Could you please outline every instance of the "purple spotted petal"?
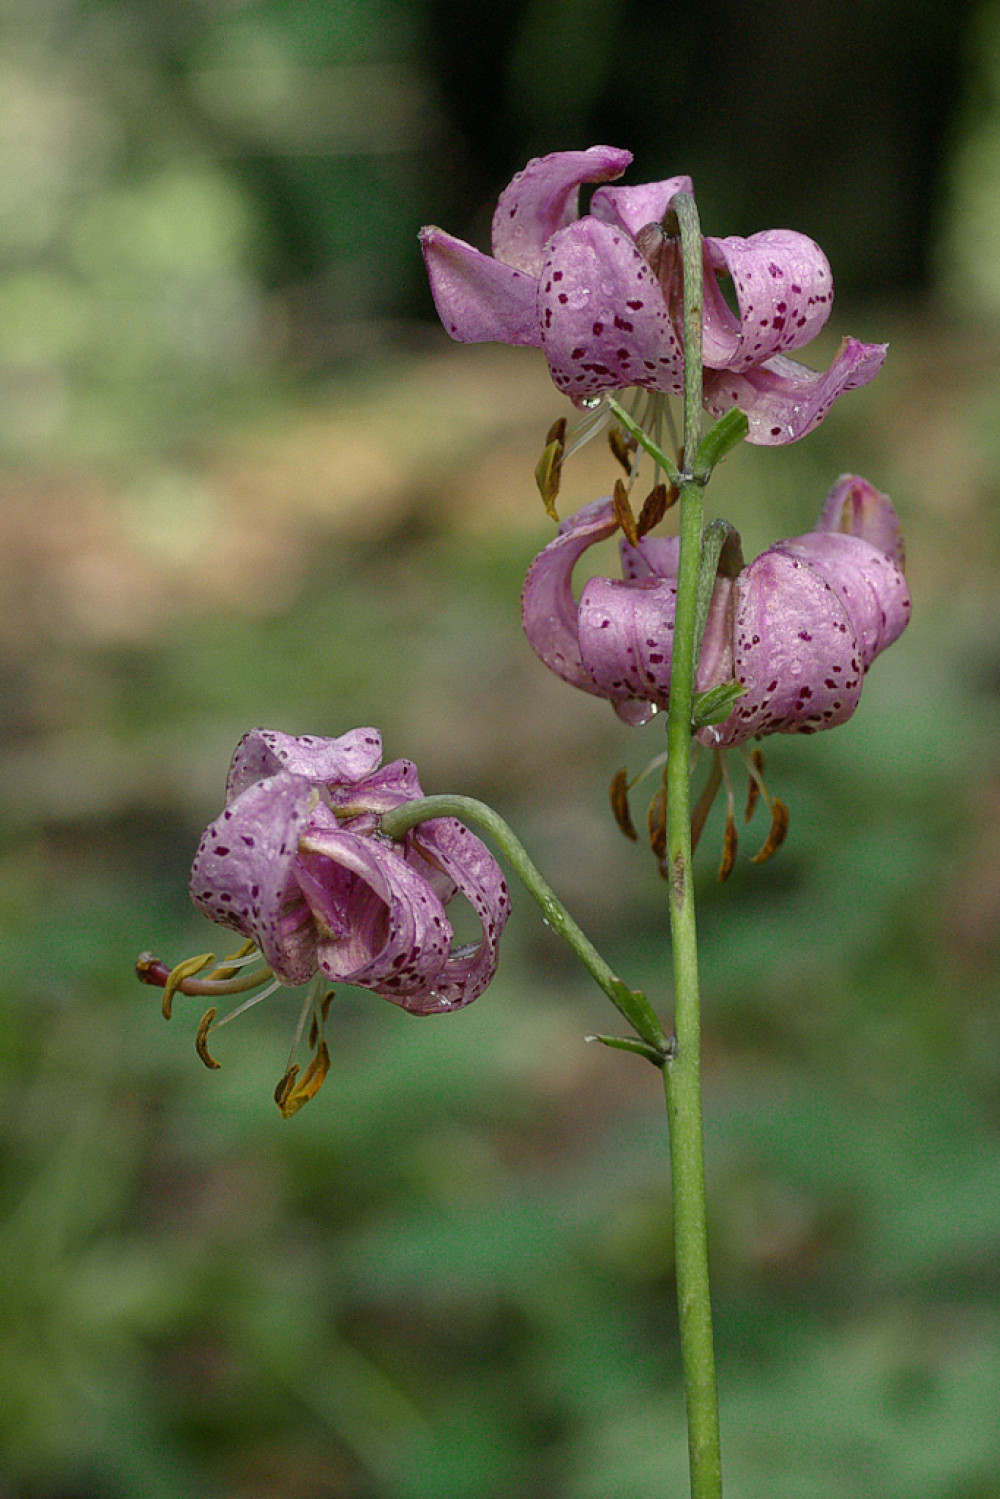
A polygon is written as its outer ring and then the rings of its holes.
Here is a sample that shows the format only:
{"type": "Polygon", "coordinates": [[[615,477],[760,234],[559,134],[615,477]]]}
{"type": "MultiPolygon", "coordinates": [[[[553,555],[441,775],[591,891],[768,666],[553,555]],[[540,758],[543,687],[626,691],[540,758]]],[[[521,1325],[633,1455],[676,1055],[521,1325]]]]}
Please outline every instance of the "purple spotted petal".
{"type": "Polygon", "coordinates": [[[542,345],[555,385],[576,401],[599,392],[635,384],[676,393],[683,389],[683,359],[681,346],[656,276],[628,235],[589,216],[576,222],[553,240],[540,276],[538,300],[542,345]]]}
{"type": "Polygon", "coordinates": [[[612,535],[617,526],[611,500],[600,499],[582,508],[561,525],[555,539],[536,557],[527,575],[522,595],[522,621],[529,643],[546,666],[571,685],[600,696],[582,661],[577,630],[577,605],[571,589],[572,572],[577,561],[592,544],[612,535]]]}
{"type": "Polygon", "coordinates": [[[842,533],[861,538],[885,554],[903,571],[905,564],[905,551],[899,519],[889,498],[860,476],[845,474],[838,479],[828,494],[815,530],[842,533]]]}
{"type": "Polygon", "coordinates": [[[741,374],[706,369],[704,381],[704,405],[716,418],[735,406],[746,413],[750,426],[748,440],[759,445],[781,445],[803,437],[819,424],[839,395],[872,381],[884,362],[887,345],[868,345],[846,337],[828,371],[818,373],[780,354],[758,367],[741,374]]]}
{"type": "Polygon", "coordinates": [[[493,341],[536,347],[541,341],[536,304],[537,282],[535,278],[483,254],[475,248],[431,225],[419,232],[433,299],[443,326],[453,339],[466,342],[493,341]]]}
{"type": "Polygon", "coordinates": [[[335,738],[305,735],[296,737],[281,732],[255,728],[247,733],[237,746],[232,758],[227,781],[226,797],[229,802],[252,784],[279,771],[285,771],[316,783],[360,782],[378,766],[382,753],[381,735],[374,728],[360,728],[335,738]]]}
{"type": "Polygon", "coordinates": [[[614,188],[599,187],[591,200],[590,213],[608,224],[624,228],[633,238],[644,226],[662,221],[674,196],[681,191],[693,195],[693,185],[690,176],[679,175],[660,182],[614,188]]]}
{"type": "Polygon", "coordinates": [[[579,189],[582,184],[607,182],[621,176],[633,160],[631,151],[597,145],[586,150],[557,152],[531,160],[511,181],[499,198],[492,225],[492,250],[497,260],[537,278],[545,261],[544,247],[556,233],[578,218],[579,189]]]}
{"type": "Polygon", "coordinates": [[[356,835],[342,828],[327,808],[321,806],[314,817],[300,851],[300,881],[318,924],[317,955],[319,969],[332,980],[366,987],[414,1013],[431,1013],[452,1007],[434,988],[448,957],[453,933],[442,905],[422,874],[407,862],[400,847],[356,835]],[[335,915],[343,910],[347,921],[331,932],[325,919],[329,904],[335,915]],[[345,873],[351,876],[349,897],[344,908],[342,880],[345,873]]]}
{"type": "Polygon", "coordinates": [[[833,297],[832,277],[826,256],[812,240],[794,231],[773,229],[749,237],[707,238],[705,244],[708,264],[714,272],[731,276],[740,315],[736,318],[725,301],[715,275],[706,274],[703,348],[706,367],[742,373],[762,364],[771,357],[804,345],[819,333],[828,319],[833,297]]]}
{"type": "Polygon", "coordinates": [[[315,793],[309,782],[281,771],[246,788],[205,831],[193,863],[189,889],[195,903],[211,919],[256,941],[270,967],[285,983],[296,984],[306,981],[316,970],[315,928],[295,876],[299,837],[308,824],[315,793]]]}
{"type": "Polygon", "coordinates": [[[859,700],[864,673],[855,626],[839,596],[815,568],[777,547],[763,553],[736,579],[733,663],[735,679],[747,689],[723,724],[700,730],[698,737],[705,743],[721,746],[738,744],[755,735],[779,732],[812,732],[839,724],[850,718],[859,700]]]}
{"type": "Polygon", "coordinates": [[[411,761],[401,759],[389,763],[365,778],[360,785],[332,785],[326,788],[325,800],[345,818],[350,814],[349,826],[353,832],[370,832],[376,827],[378,815],[407,802],[423,796],[416,767],[411,761]]]}
{"type": "Polygon", "coordinates": [[[410,835],[408,858],[415,866],[427,867],[425,861],[431,860],[431,869],[424,874],[431,884],[437,871],[445,877],[452,892],[460,892],[475,910],[481,925],[481,937],[478,945],[450,953],[434,983],[435,992],[455,1008],[468,1004],[486,988],[495,973],[499,955],[499,939],[510,913],[510,902],[507,887],[497,863],[481,840],[456,819],[444,818],[421,823],[410,835]]]}
{"type": "Polygon", "coordinates": [[[673,646],[676,583],[650,577],[632,582],[595,576],[585,585],[579,603],[577,626],[581,658],[598,694],[614,702],[635,699],[664,707],[668,705],[673,646]]]}
{"type": "Polygon", "coordinates": [[[647,535],[639,540],[634,548],[623,536],[619,543],[623,578],[628,579],[637,579],[650,576],[668,579],[676,579],[679,565],[679,537],[655,537],[647,535]]]}
{"type": "Polygon", "coordinates": [[[862,663],[865,671],[877,656],[900,636],[910,617],[910,597],[903,574],[893,561],[877,548],[856,536],[816,532],[781,543],[779,548],[787,555],[800,558],[814,567],[838,594],[851,616],[861,647],[862,663]]]}

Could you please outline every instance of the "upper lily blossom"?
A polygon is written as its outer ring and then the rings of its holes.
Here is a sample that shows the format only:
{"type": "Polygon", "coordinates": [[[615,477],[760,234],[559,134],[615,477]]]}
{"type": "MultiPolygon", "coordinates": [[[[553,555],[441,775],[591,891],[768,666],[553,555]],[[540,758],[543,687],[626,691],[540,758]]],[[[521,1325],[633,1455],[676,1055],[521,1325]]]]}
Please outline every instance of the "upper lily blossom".
{"type": "MultiPolygon", "coordinates": [[[[859,476],[842,476],[830,491],[813,532],[771,546],[747,566],[736,565],[717,577],[696,672],[698,692],[735,680],[745,690],[724,722],[699,729],[697,737],[709,747],[726,747],[769,733],[810,733],[845,722],[857,707],[865,674],[873,659],[900,635],[908,622],[911,603],[902,570],[903,550],[898,520],[889,499],[859,476]]],[[[591,545],[612,535],[618,524],[611,500],[598,500],[575,513],[531,565],[523,592],[523,622],[530,643],[543,662],[570,684],[609,700],[626,723],[642,723],[669,704],[678,559],[678,539],[643,537],[635,547],[621,540],[623,579],[589,579],[577,604],[570,587],[574,564],[591,545]]]]}
{"type": "Polygon", "coordinates": [[[378,833],[378,814],[422,796],[415,766],[402,759],[381,767],[381,737],[375,729],[360,728],[333,739],[254,729],[235,750],[228,777],[225,810],[205,831],[192,867],[192,899],[213,920],[238,931],[256,944],[274,975],[285,984],[301,984],[317,973],[372,990],[413,1013],[428,1014],[459,1008],[476,998],[489,983],[497,966],[499,937],[509,913],[509,898],[499,867],[481,841],[452,817],[424,821],[397,844],[378,833]],[[459,891],[472,903],[483,928],[478,944],[453,950],[452,929],[443,909],[459,891]]]}
{"type": "MultiPolygon", "coordinates": [[[[492,258],[432,225],[420,231],[435,306],[449,335],[460,341],[498,341],[542,348],[555,384],[578,404],[600,393],[635,386],[676,394],[684,390],[680,253],[662,223],[677,192],[692,193],[691,179],[683,175],[635,187],[598,187],[584,216],[578,214],[579,187],[618,179],[633,159],[629,151],[597,145],[585,151],[558,152],[531,160],[500,195],[492,226],[492,258]]],[[[819,373],[787,357],[819,333],[830,313],[833,291],[829,262],[814,241],[791,230],[771,230],[749,236],[703,239],[704,291],[703,323],[704,405],[716,417],[737,405],[749,418],[749,442],[766,445],[783,444],[804,436],[820,422],[838,395],[873,380],[884,360],[886,347],[845,338],[829,369],[819,373]],[[732,313],[718,285],[721,276],[731,277],[739,314],[732,313]]]]}

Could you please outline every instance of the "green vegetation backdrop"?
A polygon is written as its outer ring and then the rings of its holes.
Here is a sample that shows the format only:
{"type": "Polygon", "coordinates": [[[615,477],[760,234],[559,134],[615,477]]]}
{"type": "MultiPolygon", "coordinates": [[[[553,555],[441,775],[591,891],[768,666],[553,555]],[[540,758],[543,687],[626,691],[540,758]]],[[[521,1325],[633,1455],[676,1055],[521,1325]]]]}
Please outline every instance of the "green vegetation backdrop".
{"type": "MultiPolygon", "coordinates": [[[[709,233],[795,226],[824,242],[841,292],[830,331],[892,342],[887,370],[797,449],[738,453],[712,490],[753,551],[808,526],[836,473],[857,469],[894,497],[909,539],[914,626],[873,672],[858,717],[835,734],[769,747],[769,779],[793,812],[781,857],[716,889],[710,851],[701,871],[709,1167],[727,1489],[733,1499],[989,1499],[1000,1497],[1000,1082],[997,552],[1000,491],[1000,5],[901,0],[875,7],[530,0],[497,8],[437,0],[5,0],[0,7],[0,1063],[4,1074],[0,1248],[0,1495],[31,1499],[683,1499],[686,1471],[671,1274],[662,1096],[649,1068],[581,1041],[607,1022],[603,1003],[518,894],[497,983],[467,1013],[420,1022],[365,994],[340,993],[330,1027],[333,1072],[319,1098],[288,1124],[272,1105],[297,1001],[280,995],[217,1040],[222,1071],[209,1075],[194,1057],[195,1000],[166,1025],[131,964],[145,946],[174,961],[212,940],[186,899],[187,867],[201,828],[218,810],[230,749],[253,723],[321,734],[376,722],[390,755],[416,759],[427,791],[460,790],[498,804],[610,958],[666,1007],[664,890],[606,810],[610,774],[658,748],[659,730],[629,733],[599,700],[578,701],[538,665],[519,633],[516,602],[525,567],[550,532],[529,476],[559,401],[531,353],[450,345],[431,320],[414,234],[429,219],[484,242],[495,192],[531,153],[606,140],[637,150],[636,180],[691,170],[709,233]]],[[[605,489],[607,466],[585,459],[570,473],[566,510],[605,489]]]]}

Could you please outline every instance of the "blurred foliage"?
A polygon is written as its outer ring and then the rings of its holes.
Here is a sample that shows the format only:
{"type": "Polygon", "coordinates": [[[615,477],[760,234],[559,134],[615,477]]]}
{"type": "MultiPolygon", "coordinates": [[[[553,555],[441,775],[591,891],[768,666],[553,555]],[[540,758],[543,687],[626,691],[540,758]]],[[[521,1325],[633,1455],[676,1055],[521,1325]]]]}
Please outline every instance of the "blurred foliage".
{"type": "MultiPolygon", "coordinates": [[[[186,899],[186,868],[203,824],[216,813],[231,747],[253,722],[327,734],[374,719],[392,756],[413,756],[426,788],[482,795],[504,810],[610,959],[666,1007],[664,891],[650,860],[619,837],[605,805],[611,772],[657,752],[660,728],[629,734],[600,701],[577,698],[540,668],[519,635],[515,603],[526,564],[549,534],[529,476],[559,402],[531,353],[454,347],[412,318],[427,307],[413,233],[429,217],[485,243],[494,193],[531,152],[603,139],[635,145],[641,176],[692,169],[712,228],[745,231],[782,221],[820,236],[859,311],[837,311],[817,363],[845,330],[893,342],[887,370],[796,449],[736,453],[718,473],[710,498],[743,532],[747,554],[809,525],[834,474],[855,467],[895,496],[908,535],[915,624],[874,670],[857,717],[834,735],[768,744],[768,780],[793,810],[788,845],[763,869],[748,864],[763,830],[751,827],[726,889],[714,883],[715,820],[699,851],[709,1167],[727,1481],[731,1499],[998,1499],[1000,1140],[998,642],[997,252],[991,238],[998,10],[906,0],[877,7],[636,5],[599,0],[473,8],[432,0],[3,0],[0,72],[0,947],[0,1066],[5,1074],[0,1235],[0,1491],[6,1499],[528,1499],[681,1498],[686,1482],[661,1094],[650,1068],[581,1042],[609,1022],[602,1002],[518,894],[498,982],[466,1013],[424,1024],[364,994],[338,994],[325,1091],[289,1124],[273,1108],[298,1002],[280,994],[219,1038],[220,1073],[203,1072],[192,1045],[198,1007],[180,1003],[169,1027],[130,971],[142,947],[174,960],[212,940],[186,899]]],[[[607,457],[587,450],[566,476],[566,511],[608,486],[607,457]]]]}

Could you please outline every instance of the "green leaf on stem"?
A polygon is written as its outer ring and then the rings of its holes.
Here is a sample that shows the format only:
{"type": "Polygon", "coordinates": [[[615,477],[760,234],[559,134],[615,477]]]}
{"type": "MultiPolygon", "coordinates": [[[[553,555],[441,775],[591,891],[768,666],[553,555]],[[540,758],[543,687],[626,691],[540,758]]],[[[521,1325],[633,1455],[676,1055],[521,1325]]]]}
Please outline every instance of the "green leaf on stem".
{"type": "Polygon", "coordinates": [[[644,1057],[658,1067],[662,1069],[668,1058],[668,1053],[660,1051],[640,1040],[603,1034],[588,1035],[585,1039],[590,1042],[596,1041],[610,1048],[626,1051],[644,1057]]]}
{"type": "Polygon", "coordinates": [[[720,418],[701,440],[695,459],[693,470],[695,481],[705,485],[716,464],[747,436],[749,425],[746,415],[737,408],[733,408],[720,418]]]}
{"type": "Polygon", "coordinates": [[[729,681],[716,686],[696,695],[693,706],[692,717],[692,726],[695,730],[713,724],[723,722],[729,715],[736,701],[745,694],[746,688],[735,681],[729,681]]]}
{"type": "Polygon", "coordinates": [[[635,438],[640,445],[666,474],[671,484],[679,486],[682,481],[682,476],[675,463],[613,397],[606,396],[605,400],[620,425],[635,438]]]}

